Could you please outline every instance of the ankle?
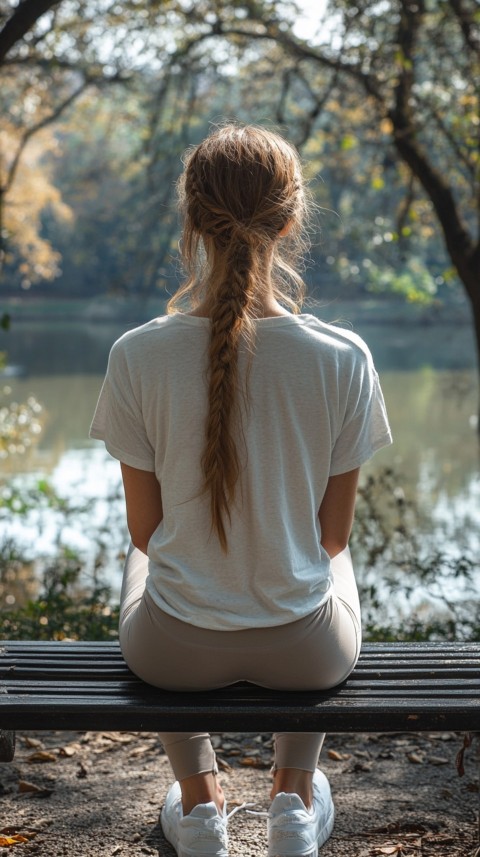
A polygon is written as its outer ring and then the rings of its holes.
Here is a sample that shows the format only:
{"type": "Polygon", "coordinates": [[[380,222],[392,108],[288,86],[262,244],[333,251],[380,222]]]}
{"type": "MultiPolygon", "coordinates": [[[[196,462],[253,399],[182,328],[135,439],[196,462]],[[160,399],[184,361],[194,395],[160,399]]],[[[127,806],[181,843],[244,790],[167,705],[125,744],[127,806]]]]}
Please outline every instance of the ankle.
{"type": "Polygon", "coordinates": [[[311,807],[313,799],[313,772],[294,768],[282,768],[275,771],[273,784],[271,792],[271,799],[281,792],[289,794],[297,794],[301,799],[307,808],[311,807]]]}
{"type": "Polygon", "coordinates": [[[188,815],[196,805],[214,802],[219,812],[222,813],[225,800],[222,788],[218,783],[216,775],[212,773],[202,773],[184,779],[180,783],[182,794],[182,807],[184,815],[188,815]]]}

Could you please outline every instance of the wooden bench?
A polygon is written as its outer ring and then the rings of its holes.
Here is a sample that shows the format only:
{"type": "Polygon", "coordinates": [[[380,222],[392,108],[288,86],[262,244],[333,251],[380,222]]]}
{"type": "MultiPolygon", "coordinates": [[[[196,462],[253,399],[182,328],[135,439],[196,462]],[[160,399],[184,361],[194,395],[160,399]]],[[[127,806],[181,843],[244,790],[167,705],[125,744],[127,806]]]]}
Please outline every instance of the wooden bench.
{"type": "Polygon", "coordinates": [[[202,693],[177,693],[160,690],[147,685],[133,675],[124,662],[117,642],[0,642],[0,729],[3,733],[3,761],[13,758],[14,730],[86,730],[258,732],[271,731],[378,732],[417,731],[480,731],[480,643],[382,643],[364,644],[356,669],[341,686],[324,692],[282,692],[265,690],[243,683],[219,690],[202,693]]]}
{"type": "MultiPolygon", "coordinates": [[[[356,669],[341,686],[324,692],[281,692],[264,690],[243,682],[221,690],[200,693],[173,693],[150,687],[134,676],[124,662],[117,642],[0,642],[0,761],[11,761],[14,755],[15,730],[86,730],[254,732],[275,731],[375,732],[420,731],[455,731],[480,732],[480,643],[382,643],[364,644],[356,669]]],[[[480,857],[480,812],[478,846],[472,857],[480,857]]]]}

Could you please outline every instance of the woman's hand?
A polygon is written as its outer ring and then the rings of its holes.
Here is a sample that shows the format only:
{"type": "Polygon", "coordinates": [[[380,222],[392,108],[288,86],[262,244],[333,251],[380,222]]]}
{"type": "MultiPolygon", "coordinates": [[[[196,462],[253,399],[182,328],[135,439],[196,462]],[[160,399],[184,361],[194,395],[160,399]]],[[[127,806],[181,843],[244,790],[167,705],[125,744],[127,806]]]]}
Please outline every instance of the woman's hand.
{"type": "Polygon", "coordinates": [[[155,473],[134,468],[121,462],[121,466],[126,505],[128,527],[133,545],[146,555],[148,543],[153,533],[163,519],[163,511],[160,485],[156,477],[155,473]]]}
{"type": "Polygon", "coordinates": [[[319,517],[321,529],[321,544],[332,559],[347,546],[353,524],[357,486],[360,468],[348,472],[330,477],[327,486],[319,511],[319,517]]]}

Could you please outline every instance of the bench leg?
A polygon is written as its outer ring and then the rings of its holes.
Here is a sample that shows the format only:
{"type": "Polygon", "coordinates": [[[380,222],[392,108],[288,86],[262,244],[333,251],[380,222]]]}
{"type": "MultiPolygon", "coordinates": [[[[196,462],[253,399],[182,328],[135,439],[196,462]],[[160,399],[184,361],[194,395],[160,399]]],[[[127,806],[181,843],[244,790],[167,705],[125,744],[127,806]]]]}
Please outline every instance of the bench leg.
{"type": "Polygon", "coordinates": [[[478,814],[477,847],[471,857],[480,857],[480,732],[474,733],[474,737],[477,739],[476,743],[477,763],[479,779],[479,787],[478,814]]]}
{"type": "Polygon", "coordinates": [[[15,731],[10,731],[0,730],[0,762],[9,762],[13,760],[15,751],[15,731]]]}

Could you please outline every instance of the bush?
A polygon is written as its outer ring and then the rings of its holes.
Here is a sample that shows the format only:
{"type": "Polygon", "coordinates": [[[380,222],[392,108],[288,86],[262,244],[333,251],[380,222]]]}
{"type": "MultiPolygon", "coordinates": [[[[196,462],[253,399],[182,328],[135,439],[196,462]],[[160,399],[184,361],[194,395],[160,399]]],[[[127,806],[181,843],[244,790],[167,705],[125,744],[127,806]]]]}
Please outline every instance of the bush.
{"type": "MultiPolygon", "coordinates": [[[[366,479],[359,489],[356,519],[351,540],[352,553],[357,570],[366,640],[480,640],[480,600],[471,598],[471,591],[478,591],[474,584],[474,575],[478,575],[478,562],[463,549],[448,555],[437,548],[438,537],[425,538],[425,527],[414,504],[406,500],[395,473],[388,469],[366,479]]],[[[122,503],[118,492],[109,498],[107,519],[97,515],[94,500],[76,504],[60,497],[44,479],[29,488],[6,487],[0,500],[0,511],[24,519],[34,510],[40,528],[47,510],[56,517],[58,532],[56,553],[53,558],[34,555],[31,548],[22,550],[11,537],[0,542],[0,604],[3,600],[2,635],[4,639],[76,639],[105,640],[117,637],[118,607],[113,601],[111,588],[105,583],[112,532],[119,540],[127,539],[122,503]],[[94,550],[89,559],[66,543],[69,523],[90,533],[94,550]],[[15,606],[15,597],[7,595],[21,580],[25,601],[22,606],[15,606]],[[29,594],[29,580],[35,581],[35,592],[29,594]]]]}

